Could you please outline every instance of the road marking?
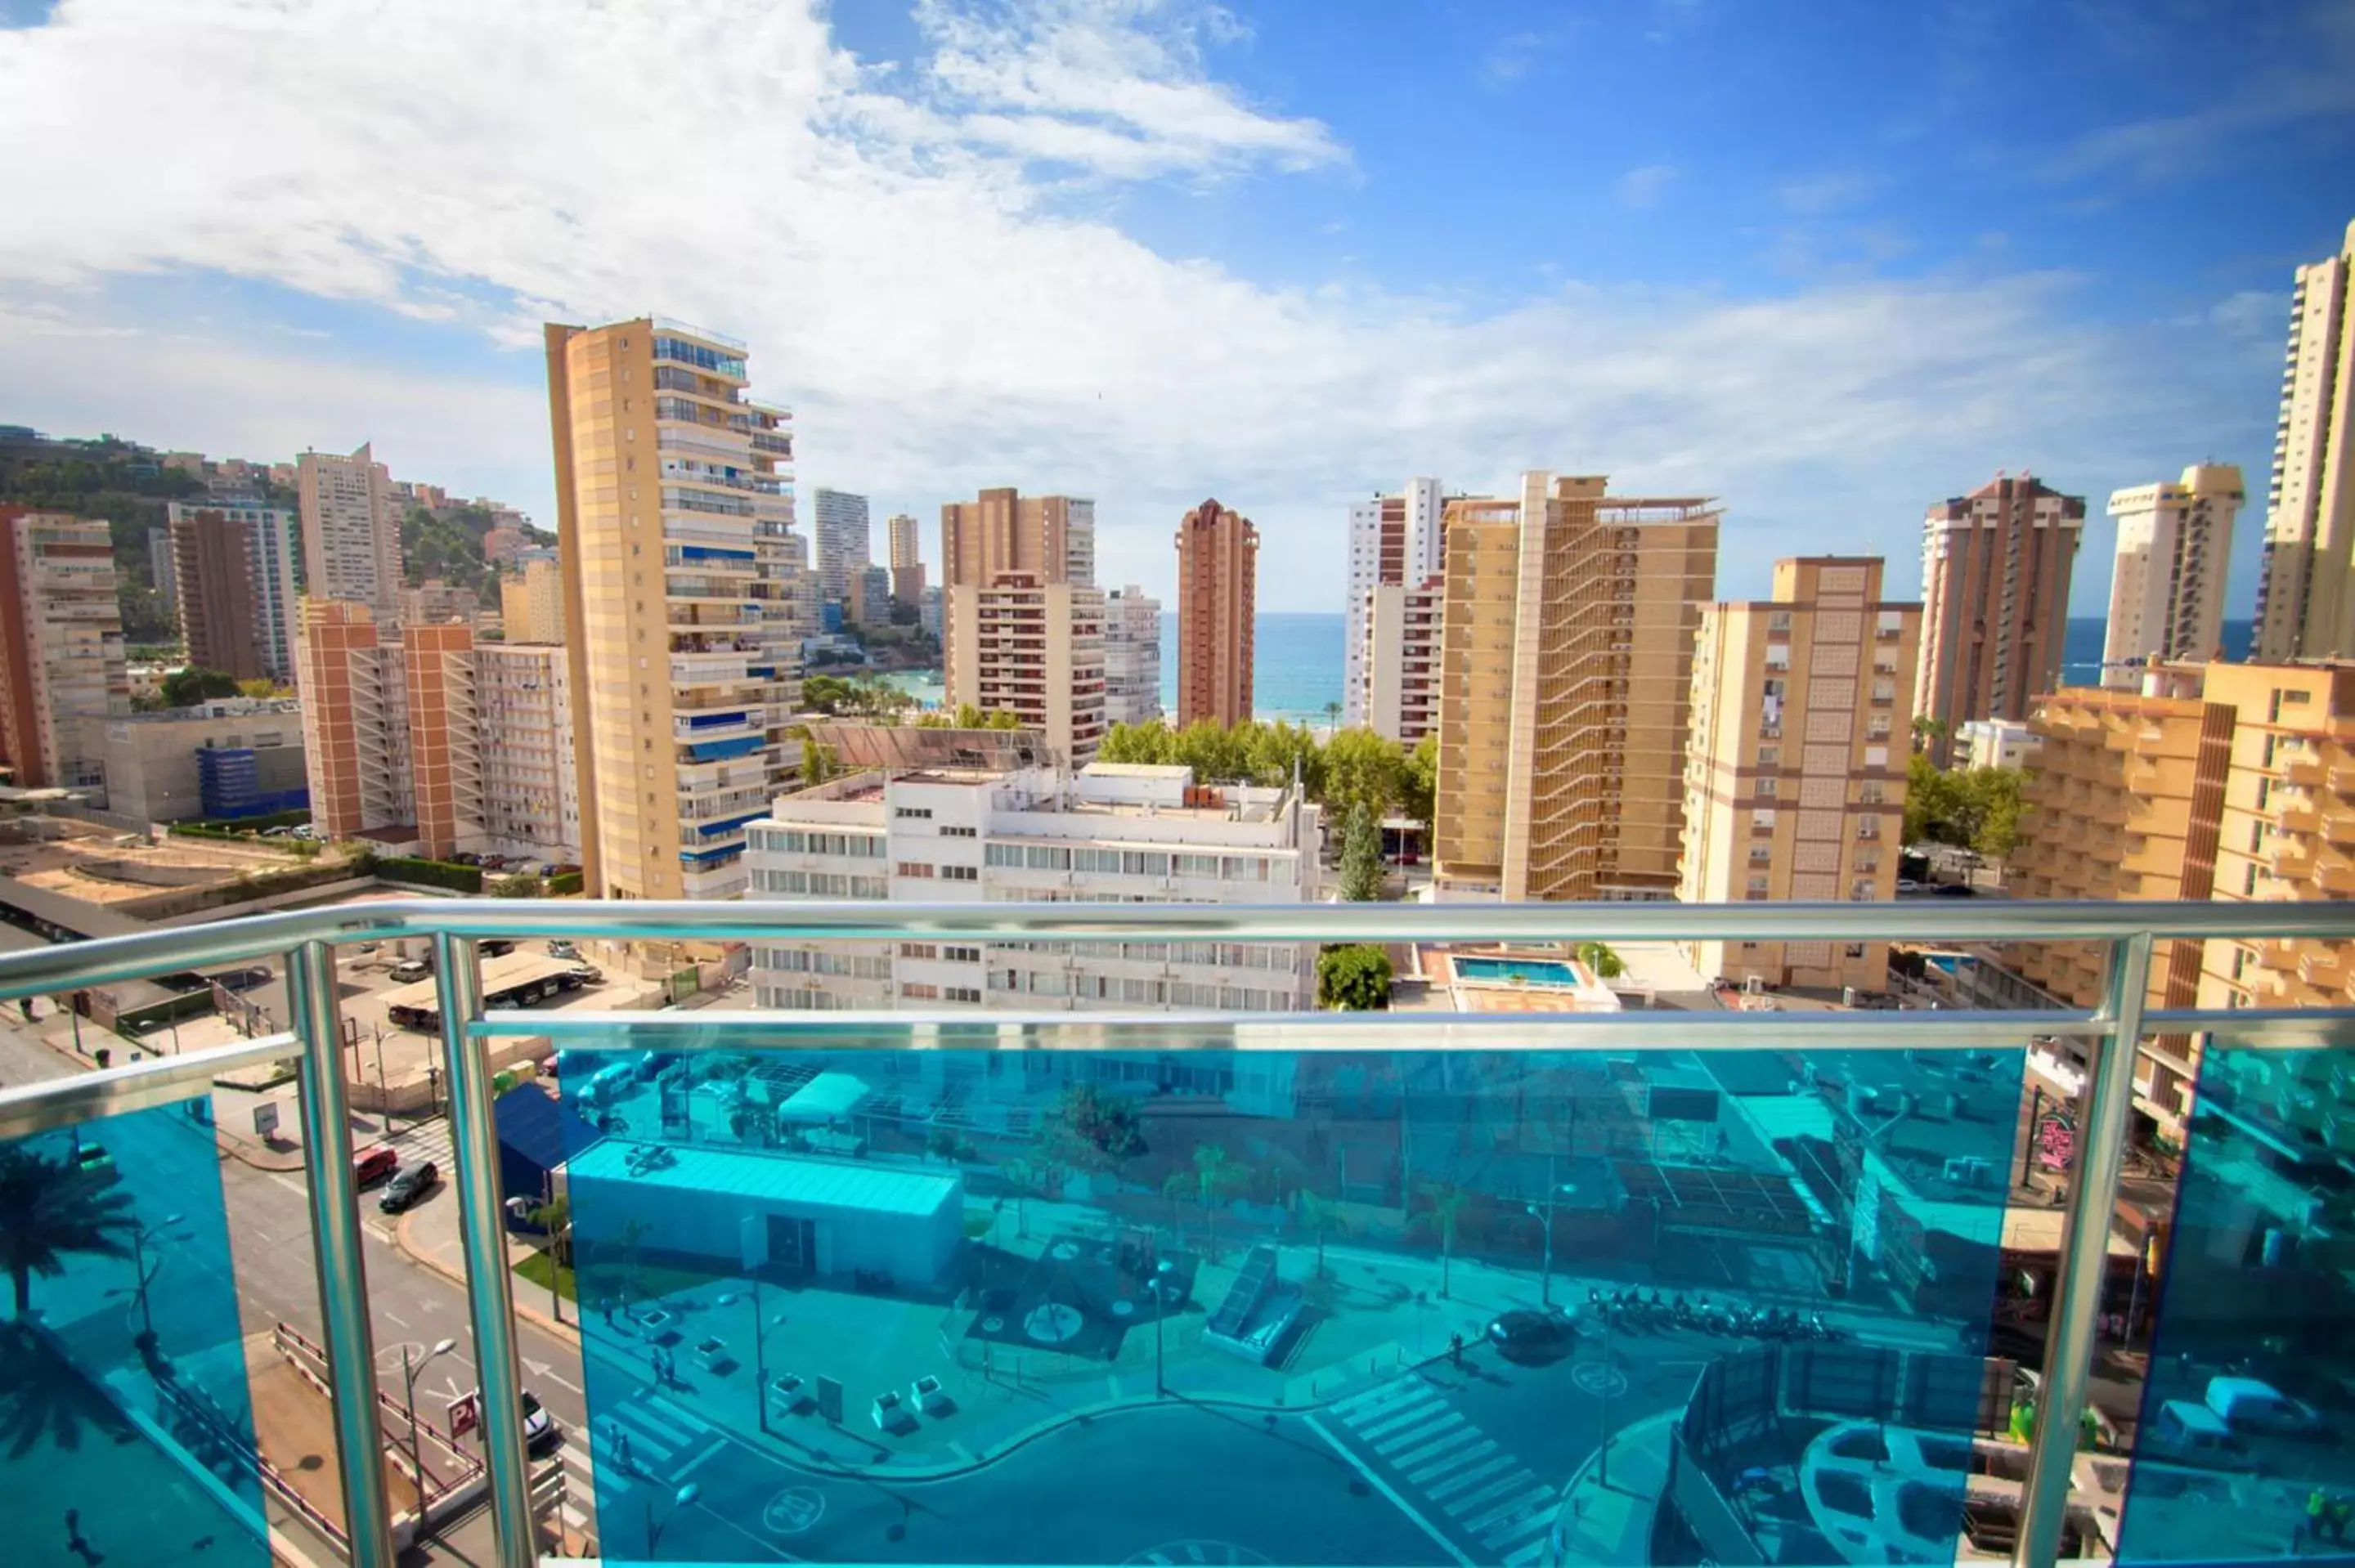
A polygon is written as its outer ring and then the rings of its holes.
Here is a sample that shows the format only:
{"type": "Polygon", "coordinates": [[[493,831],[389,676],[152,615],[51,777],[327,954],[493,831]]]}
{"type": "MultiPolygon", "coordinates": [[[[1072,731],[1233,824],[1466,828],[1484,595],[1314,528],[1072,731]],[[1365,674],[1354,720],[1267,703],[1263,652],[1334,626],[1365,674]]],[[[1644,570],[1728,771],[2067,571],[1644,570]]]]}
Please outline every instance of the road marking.
{"type": "Polygon", "coordinates": [[[1416,1378],[1386,1383],[1337,1403],[1331,1407],[1332,1413],[1342,1416],[1344,1420],[1355,1425],[1358,1416],[1405,1395],[1420,1392],[1428,1386],[1416,1378]]]}
{"type": "Polygon", "coordinates": [[[1519,1521],[1500,1527],[1484,1539],[1483,1544],[1493,1550],[1500,1550],[1508,1543],[1526,1535],[1535,1530],[1542,1530],[1550,1521],[1553,1514],[1540,1505],[1519,1521]]]}
{"type": "MultiPolygon", "coordinates": [[[[1396,1466],[1410,1462],[1408,1454],[1400,1451],[1409,1449],[1417,1460],[1437,1450],[1424,1446],[1440,1435],[1454,1428],[1465,1426],[1465,1419],[1460,1414],[1450,1412],[1444,1415],[1401,1433],[1375,1446],[1376,1451],[1396,1466]]],[[[1476,1434],[1477,1428],[1466,1428],[1476,1434]]]]}
{"type": "Polygon", "coordinates": [[[1356,1428],[1362,1438],[1372,1439],[1429,1417],[1435,1406],[1444,1408],[1444,1402],[1426,1391],[1425,1394],[1380,1413],[1380,1418],[1356,1428]]]}
{"type": "Polygon", "coordinates": [[[1503,1559],[1503,1568],[1527,1568],[1545,1552],[1550,1542],[1542,1537],[1517,1550],[1503,1559]]]}
{"type": "Polygon", "coordinates": [[[1316,1416],[1310,1415],[1305,1423],[1369,1482],[1432,1539],[1463,1568],[1473,1568],[1472,1560],[1453,1541],[1440,1531],[1333,1434],[1327,1431],[1316,1416]]]}
{"type": "Polygon", "coordinates": [[[1478,1443],[1434,1461],[1409,1473],[1406,1478],[1412,1484],[1419,1486],[1451,1470],[1496,1454],[1497,1446],[1494,1439],[1484,1439],[1478,1443]]]}
{"type": "Polygon", "coordinates": [[[1474,1510],[1485,1508],[1515,1488],[1526,1488],[1535,1478],[1524,1468],[1517,1468],[1514,1473],[1471,1494],[1448,1506],[1447,1510],[1450,1517],[1460,1520],[1467,1517],[1474,1510]]]}
{"type": "Polygon", "coordinates": [[[385,1309],[383,1315],[387,1320],[405,1330],[410,1327],[408,1321],[389,1309],[385,1309]]]}
{"type": "Polygon", "coordinates": [[[1477,1467],[1426,1489],[1430,1497],[1437,1500],[1515,1466],[1515,1461],[1508,1456],[1501,1455],[1477,1467]]]}
{"type": "Polygon", "coordinates": [[[296,1181],[282,1173],[272,1173],[268,1179],[307,1200],[309,1195],[307,1184],[296,1181]]]}
{"type": "Polygon", "coordinates": [[[577,1394],[584,1394],[582,1388],[557,1373],[551,1368],[541,1372],[538,1375],[542,1381],[554,1383],[577,1394]]]}
{"type": "MultiPolygon", "coordinates": [[[[1476,1532],[1493,1529],[1497,1524],[1541,1499],[1556,1496],[1554,1489],[1550,1485],[1539,1484],[1486,1513],[1465,1521],[1464,1528],[1476,1532]]],[[[1522,1479],[1532,1479],[1525,1471],[1522,1479]]]]}
{"type": "Polygon", "coordinates": [[[1462,1445],[1479,1442],[1484,1436],[1479,1428],[1467,1423],[1456,1430],[1448,1432],[1420,1447],[1390,1457],[1390,1463],[1396,1468],[1404,1469],[1411,1466],[1417,1466],[1462,1445]]]}
{"type": "Polygon", "coordinates": [[[675,1481],[681,1479],[710,1459],[728,1446],[727,1438],[716,1436],[711,1445],[673,1472],[671,1479],[675,1481]]]}
{"type": "Polygon", "coordinates": [[[395,1241],[394,1234],[388,1228],[371,1222],[365,1224],[365,1229],[381,1242],[389,1245],[393,1245],[395,1241]]]}

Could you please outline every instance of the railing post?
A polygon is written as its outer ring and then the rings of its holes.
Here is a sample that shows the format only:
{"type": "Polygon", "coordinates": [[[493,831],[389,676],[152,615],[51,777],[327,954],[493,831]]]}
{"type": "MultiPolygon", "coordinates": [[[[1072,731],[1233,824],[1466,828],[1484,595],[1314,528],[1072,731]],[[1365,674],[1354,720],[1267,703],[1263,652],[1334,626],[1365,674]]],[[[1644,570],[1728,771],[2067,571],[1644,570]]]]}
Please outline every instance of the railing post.
{"type": "Polygon", "coordinates": [[[322,940],[301,943],[286,956],[291,1012],[305,1049],[299,1060],[299,1106],[307,1160],[316,1274],[343,1489],[350,1562],[357,1568],[389,1568],[394,1563],[371,1323],[356,1192],[346,1084],[342,1065],[333,948],[322,940]]]}
{"type": "Polygon", "coordinates": [[[433,937],[440,1022],[450,1095],[448,1114],[482,1405],[481,1423],[490,1484],[496,1561],[500,1568],[533,1568],[537,1562],[536,1526],[531,1507],[520,1376],[501,1195],[493,1097],[485,1047],[468,1030],[483,1011],[476,943],[442,932],[433,937]]]}
{"type": "Polygon", "coordinates": [[[2096,1037],[2080,1121],[2054,1288],[2014,1568],[2053,1568],[2066,1518],[2073,1460],[2086,1402],[2107,1267],[2107,1250],[2131,1113],[2141,1025],[2154,944],[2151,933],[2144,932],[2112,943],[2106,991],[2099,1015],[2113,1026],[2107,1034],[2096,1037]]]}

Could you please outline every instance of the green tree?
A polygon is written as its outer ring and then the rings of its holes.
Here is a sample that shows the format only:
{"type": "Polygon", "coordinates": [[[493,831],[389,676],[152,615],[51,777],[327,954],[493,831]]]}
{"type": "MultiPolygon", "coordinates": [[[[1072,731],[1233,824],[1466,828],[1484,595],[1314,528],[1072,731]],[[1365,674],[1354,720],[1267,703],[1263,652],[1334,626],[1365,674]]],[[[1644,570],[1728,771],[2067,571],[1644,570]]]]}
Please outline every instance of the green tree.
{"type": "Polygon", "coordinates": [[[1607,981],[1625,974],[1625,963],[1605,943],[1591,940],[1577,945],[1576,955],[1598,978],[1607,981]]]}
{"type": "Polygon", "coordinates": [[[1319,1277],[1327,1277],[1325,1251],[1327,1235],[1347,1233],[1348,1227],[1344,1205],[1338,1198],[1328,1198],[1305,1188],[1295,1192],[1295,1205],[1303,1225],[1316,1240],[1316,1275],[1319,1277]]]}
{"type": "Polygon", "coordinates": [[[1429,1202],[1429,1207],[1413,1214],[1410,1225],[1433,1233],[1441,1243],[1443,1256],[1443,1274],[1440,1296],[1445,1299],[1450,1294],[1453,1250],[1458,1232],[1461,1215],[1470,1200],[1470,1192],[1446,1182],[1424,1182],[1421,1190],[1429,1202]]]}
{"type": "Polygon", "coordinates": [[[1321,950],[1317,959],[1318,1004],[1329,1010],[1374,1011],[1387,1009],[1392,973],[1391,962],[1383,948],[1369,944],[1329,946],[1321,950]]]}
{"type": "Polygon", "coordinates": [[[560,1195],[548,1202],[533,1206],[527,1213],[527,1221],[550,1237],[549,1250],[557,1266],[570,1267],[571,1263],[571,1222],[569,1195],[560,1195]]]}
{"type": "Polygon", "coordinates": [[[1124,722],[1113,726],[1101,745],[1098,758],[1113,764],[1163,765],[1169,760],[1174,733],[1165,725],[1158,723],[1130,724],[1124,722]]]}
{"type": "Polygon", "coordinates": [[[1325,710],[1327,720],[1327,728],[1328,734],[1337,733],[1340,719],[1344,711],[1344,705],[1339,700],[1330,700],[1326,705],[1325,710]]]}
{"type": "Polygon", "coordinates": [[[1437,778],[1437,741],[1435,734],[1427,734],[1406,757],[1402,774],[1400,803],[1402,813],[1422,822],[1427,835],[1433,830],[1437,778]]]}
{"type": "Polygon", "coordinates": [[[1999,860],[2007,859],[2017,846],[2023,807],[2024,773],[2019,768],[1974,768],[1966,775],[1966,787],[1973,799],[1975,821],[1968,840],[1971,848],[1986,857],[1999,860]]]}
{"type": "Polygon", "coordinates": [[[1952,735],[1952,726],[1945,721],[1925,715],[1914,716],[1911,725],[1913,750],[1918,755],[1927,750],[1933,743],[1943,741],[1952,735]]]}
{"type": "Polygon", "coordinates": [[[1918,750],[1909,758],[1907,792],[1902,826],[1903,842],[1908,844],[1928,842],[1957,842],[1947,839],[1956,810],[1955,782],[1924,754],[1918,750]]]}
{"type": "Polygon", "coordinates": [[[66,1256],[76,1253],[120,1258],[129,1255],[128,1237],[134,1224],[128,1193],[109,1189],[66,1160],[52,1160],[16,1146],[0,1146],[0,1262],[13,1283],[16,1319],[24,1320],[30,1309],[32,1279],[62,1276],[66,1256]]]}
{"type": "Polygon", "coordinates": [[[1380,832],[1370,813],[1361,802],[1353,807],[1347,824],[1340,861],[1339,897],[1348,902],[1372,902],[1380,900],[1383,887],[1383,870],[1380,855],[1380,832]]]}
{"type": "Polygon", "coordinates": [[[1092,1083],[1067,1084],[1057,1102],[1041,1118],[1039,1135],[1040,1151],[1065,1168],[1109,1171],[1146,1150],[1135,1102],[1124,1097],[1106,1093],[1092,1083]]]}
{"type": "Polygon", "coordinates": [[[160,684],[162,696],[167,707],[186,707],[209,699],[233,697],[239,695],[239,683],[234,677],[222,671],[189,666],[165,675],[160,684]]]}
{"type": "Polygon", "coordinates": [[[1215,1218],[1217,1206],[1249,1186],[1252,1175],[1248,1168],[1231,1160],[1223,1145],[1201,1144],[1193,1149],[1193,1194],[1205,1213],[1205,1254],[1216,1259],[1215,1218]]]}
{"type": "Polygon", "coordinates": [[[801,774],[804,784],[810,787],[825,784],[837,775],[833,747],[805,737],[802,742],[803,749],[801,774]]]}
{"type": "Polygon", "coordinates": [[[1402,798],[1407,771],[1405,753],[1401,747],[1372,730],[1361,727],[1339,732],[1325,747],[1323,799],[1327,810],[1345,820],[1351,810],[1361,804],[1378,821],[1402,798]]]}

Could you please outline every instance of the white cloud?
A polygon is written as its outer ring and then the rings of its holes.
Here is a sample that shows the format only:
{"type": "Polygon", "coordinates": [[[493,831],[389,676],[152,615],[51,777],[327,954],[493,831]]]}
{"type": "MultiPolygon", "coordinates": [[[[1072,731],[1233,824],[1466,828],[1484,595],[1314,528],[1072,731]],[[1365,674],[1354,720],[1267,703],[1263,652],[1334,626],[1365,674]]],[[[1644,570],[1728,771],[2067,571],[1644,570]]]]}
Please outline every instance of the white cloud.
{"type": "Polygon", "coordinates": [[[1348,155],[1322,124],[1252,105],[1211,78],[1209,55],[1238,36],[1222,13],[1142,0],[923,7],[927,56],[887,70],[838,50],[805,0],[691,0],[579,6],[556,0],[78,0],[44,28],[0,34],[0,145],[22,146],[0,235],[0,361],[10,367],[7,418],[257,456],[375,440],[399,471],[506,495],[546,517],[549,459],[537,323],[664,312],[747,338],[757,395],[796,407],[801,480],[872,493],[881,507],[919,512],[991,482],[1098,497],[1106,579],[1166,584],[1173,518],[1212,493],[1263,525],[1263,599],[1273,609],[1337,609],[1330,564],[1347,501],[1412,472],[1499,487],[1524,465],[1612,471],[1625,487],[1714,492],[1731,504],[1721,588],[1755,592],[1771,556],[1793,548],[1881,547],[1908,581],[1923,503],[2022,462],[2090,494],[2182,466],[2182,450],[2260,452],[2271,407],[2228,408],[2125,330],[2062,325],[2074,284],[2058,278],[1838,281],[1751,302],[1704,291],[1562,288],[1496,312],[1345,284],[1279,289],[1156,254],[1069,201],[1074,179],[1324,177],[1348,155]],[[354,303],[348,321],[404,332],[376,311],[453,317],[487,345],[437,372],[357,346],[144,320],[127,275],[229,275],[354,303]]]}
{"type": "Polygon", "coordinates": [[[1679,175],[1679,172],[1673,164],[1653,164],[1630,169],[1621,175],[1614,183],[1614,191],[1622,205],[1635,209],[1647,209],[1656,206],[1679,175]]]}
{"type": "Polygon", "coordinates": [[[1787,210],[1804,217],[1819,217],[1850,207],[1876,195],[1881,184],[1878,176],[1861,170],[1828,170],[1786,181],[1776,188],[1776,197],[1787,210]]]}

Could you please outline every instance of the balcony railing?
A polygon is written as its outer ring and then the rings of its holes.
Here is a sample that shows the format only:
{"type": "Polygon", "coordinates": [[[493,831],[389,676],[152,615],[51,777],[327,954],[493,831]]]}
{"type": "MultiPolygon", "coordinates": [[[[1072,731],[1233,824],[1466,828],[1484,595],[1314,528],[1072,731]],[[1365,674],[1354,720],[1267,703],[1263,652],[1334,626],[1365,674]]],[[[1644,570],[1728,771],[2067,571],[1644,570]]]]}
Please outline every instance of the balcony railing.
{"type": "MultiPolygon", "coordinates": [[[[2155,940],[2355,940],[2346,905],[1955,903],[1281,906],[418,900],[289,912],[0,955],[0,1001],[102,991],[142,977],[282,961],[292,1031],[0,1090],[0,1232],[44,1224],[60,1266],[23,1273],[1,1404],[45,1412],[11,1428],[69,1508],[81,1464],[44,1423],[98,1422],[123,1506],[82,1507],[67,1527],[122,1561],[251,1562],[266,1500],[299,1514],[372,1568],[417,1527],[413,1451],[425,1455],[427,1509],[483,1485],[500,1568],[525,1568],[593,1526],[606,1560],[1206,1561],[1562,1562],[1941,1560],[1965,1550],[2044,1568],[2071,1539],[2088,1554],[2233,1562],[2325,1545],[2329,1502],[2355,1476],[2328,1406],[2350,1372],[2336,1147],[2355,1012],[2147,1009],[2155,940]],[[1926,939],[2083,944],[2108,956],[2103,1003],[2042,1012],[1192,1012],[1160,969],[1082,965],[1046,945],[1128,941],[1487,944],[1451,973],[1487,994],[1579,994],[1575,943],[1680,940],[1780,950],[1926,939]],[[421,1381],[401,1301],[372,1298],[358,1217],[339,951],[400,941],[430,943],[449,1156],[474,1370],[421,1381]],[[322,1392],[328,1469],[304,1481],[260,1424],[239,1304],[255,1237],[227,1224],[212,1130],[191,1113],[219,1077],[293,1065],[321,1343],[294,1331],[278,1351],[322,1392]],[[757,985],[821,1010],[892,978],[768,958],[814,941],[864,943],[925,1012],[539,1010],[533,954],[477,962],[488,938],[757,948],[757,985]],[[509,1247],[501,1160],[527,1140],[493,1104],[492,1065],[560,1051],[558,1168],[568,1198],[580,1367],[524,1360],[509,1247]],[[2140,1056],[2198,1082],[2163,1247],[2113,1243],[2140,1056]],[[2149,1363],[2135,1452],[2078,1455],[2097,1340],[2121,1339],[2149,1363]],[[570,1496],[527,1454],[525,1383],[555,1407],[592,1495],[570,1496]],[[2065,1135],[2019,1114],[2030,1059],[2082,1088],[2065,1135]],[[2070,1168],[2065,1208],[2014,1201],[2013,1172],[2056,1159],[2070,1168]],[[2033,1404],[2014,1402],[2010,1358],[2031,1320],[2045,1340],[2033,1404]]],[[[57,1520],[26,1506],[0,1514],[0,1561],[42,1560],[57,1520]]],[[[1217,997],[1289,996],[1291,971],[1235,962],[1217,997]]]]}

